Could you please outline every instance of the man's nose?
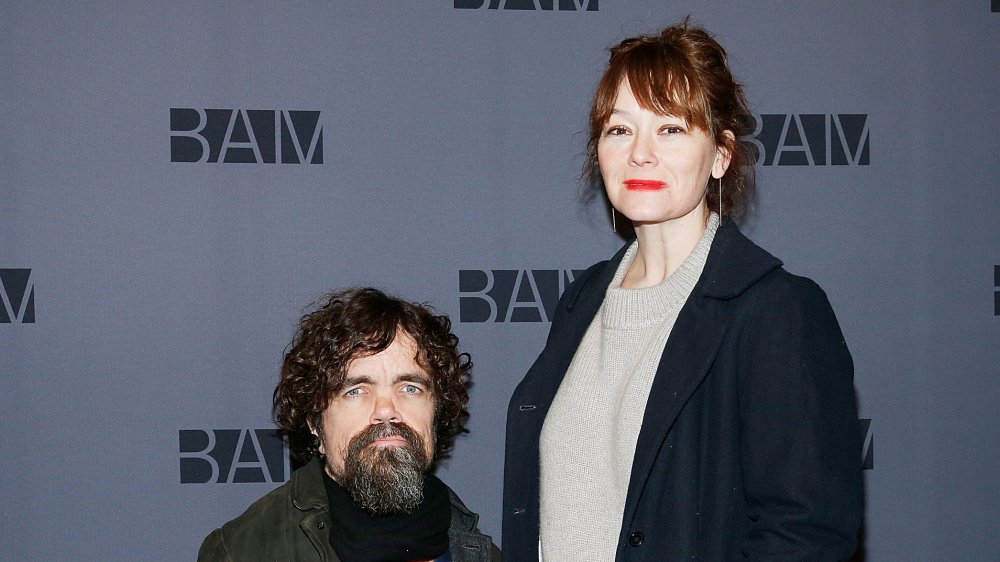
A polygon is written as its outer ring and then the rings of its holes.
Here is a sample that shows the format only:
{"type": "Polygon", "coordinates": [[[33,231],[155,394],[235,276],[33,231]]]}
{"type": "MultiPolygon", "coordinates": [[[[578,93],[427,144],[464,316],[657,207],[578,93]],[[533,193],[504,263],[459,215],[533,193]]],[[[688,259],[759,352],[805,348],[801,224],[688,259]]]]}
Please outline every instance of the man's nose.
{"type": "Polygon", "coordinates": [[[394,397],[388,394],[379,393],[375,398],[375,402],[370,421],[371,424],[387,423],[396,423],[400,421],[399,414],[396,408],[394,397]]]}

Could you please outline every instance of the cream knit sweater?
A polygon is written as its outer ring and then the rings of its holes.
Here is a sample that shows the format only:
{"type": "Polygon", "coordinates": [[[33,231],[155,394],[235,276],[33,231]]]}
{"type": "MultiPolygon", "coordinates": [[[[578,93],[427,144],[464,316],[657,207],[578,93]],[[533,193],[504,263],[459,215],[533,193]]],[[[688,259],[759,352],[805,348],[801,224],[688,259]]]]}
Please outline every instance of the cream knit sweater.
{"type": "Polygon", "coordinates": [[[544,562],[613,561],[615,556],[636,444],[653,379],[665,344],[680,310],[700,277],[719,222],[718,216],[712,213],[703,236],[681,266],[660,285],[638,289],[621,289],[621,283],[636,254],[637,242],[628,249],[611,283],[601,308],[584,336],[546,417],[540,439],[540,540],[544,562]]]}

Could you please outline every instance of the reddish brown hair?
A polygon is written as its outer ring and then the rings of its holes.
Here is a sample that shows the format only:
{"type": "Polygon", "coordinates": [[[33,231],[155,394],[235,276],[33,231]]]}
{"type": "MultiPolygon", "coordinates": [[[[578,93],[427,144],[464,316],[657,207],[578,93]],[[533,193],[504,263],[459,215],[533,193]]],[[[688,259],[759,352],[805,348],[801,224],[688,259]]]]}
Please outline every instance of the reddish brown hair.
{"type": "Polygon", "coordinates": [[[435,406],[435,461],[447,456],[458,433],[463,432],[467,417],[469,375],[472,365],[469,354],[458,352],[458,338],[452,333],[450,320],[444,315],[435,315],[430,307],[398,299],[372,288],[359,288],[335,292],[327,296],[315,310],[304,315],[284,360],[281,376],[273,396],[275,420],[288,442],[294,459],[301,464],[318,455],[318,442],[308,428],[320,426],[321,417],[335,395],[342,389],[350,362],[354,359],[379,353],[389,347],[401,331],[413,338],[418,349],[416,361],[432,377],[435,406]]]}
{"type": "MultiPolygon", "coordinates": [[[[589,187],[584,197],[589,200],[595,196],[600,174],[597,158],[597,146],[614,108],[619,85],[625,80],[640,106],[647,110],[684,119],[688,125],[705,131],[715,142],[731,154],[730,166],[723,178],[723,217],[741,216],[752,202],[755,187],[754,176],[754,159],[748,147],[738,139],[749,132],[750,114],[742,86],[732,77],[724,48],[703,28],[690,25],[686,19],[682,24],[667,27],[657,34],[626,39],[612,49],[608,67],[598,84],[590,113],[590,133],[582,178],[589,187]]],[[[718,190],[707,189],[707,208],[719,209],[718,190]]]]}

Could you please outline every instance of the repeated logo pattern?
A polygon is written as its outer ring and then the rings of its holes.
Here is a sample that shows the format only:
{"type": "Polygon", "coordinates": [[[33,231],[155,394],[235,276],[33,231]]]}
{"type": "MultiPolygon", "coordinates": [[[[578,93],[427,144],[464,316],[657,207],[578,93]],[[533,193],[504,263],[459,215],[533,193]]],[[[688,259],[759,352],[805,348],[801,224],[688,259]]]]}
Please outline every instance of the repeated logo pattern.
{"type": "Polygon", "coordinates": [[[181,484],[198,483],[277,483],[286,481],[291,475],[290,460],[283,442],[275,429],[197,429],[179,431],[180,479],[181,484]]]}
{"type": "Polygon", "coordinates": [[[1000,316],[1000,265],[994,265],[994,316],[1000,316]]]}
{"type": "Polygon", "coordinates": [[[753,134],[745,140],[757,154],[757,162],[764,166],[868,166],[870,162],[870,135],[867,114],[760,114],[753,117],[753,134]]]}
{"type": "Polygon", "coordinates": [[[528,269],[482,270],[459,270],[459,286],[460,322],[551,322],[558,299],[567,286],[585,270],[528,269]]]}
{"type": "Polygon", "coordinates": [[[862,440],[862,468],[865,470],[874,470],[874,439],[871,426],[872,419],[859,419],[860,432],[862,440]]]}
{"type": "Polygon", "coordinates": [[[571,11],[598,11],[599,0],[454,0],[454,8],[461,9],[519,10],[571,11]]]}
{"type": "Polygon", "coordinates": [[[31,269],[0,269],[0,299],[2,303],[0,307],[0,323],[35,323],[35,298],[34,283],[31,277],[31,269]]]}
{"type": "Polygon", "coordinates": [[[170,108],[170,138],[171,162],[211,163],[248,163],[323,164],[323,134],[319,111],[172,108],[170,108]]]}

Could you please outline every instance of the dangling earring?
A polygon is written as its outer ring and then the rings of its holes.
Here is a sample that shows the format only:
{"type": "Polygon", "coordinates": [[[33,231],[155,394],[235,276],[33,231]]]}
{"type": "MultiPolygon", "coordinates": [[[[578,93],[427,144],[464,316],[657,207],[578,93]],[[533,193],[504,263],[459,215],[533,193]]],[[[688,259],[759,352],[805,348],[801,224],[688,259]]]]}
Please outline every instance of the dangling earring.
{"type": "Polygon", "coordinates": [[[617,232],[616,224],[615,211],[614,207],[612,207],[611,212],[612,217],[613,231],[617,232]]]}
{"type": "Polygon", "coordinates": [[[719,195],[718,193],[719,201],[719,220],[722,221],[722,184],[721,180],[722,178],[721,175],[718,179],[718,183],[719,189],[718,188],[719,195]]]}

